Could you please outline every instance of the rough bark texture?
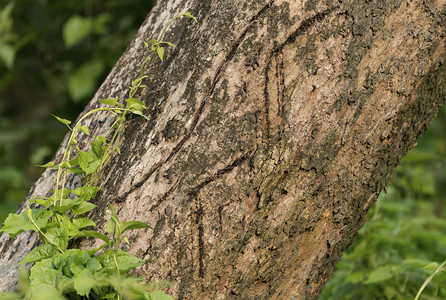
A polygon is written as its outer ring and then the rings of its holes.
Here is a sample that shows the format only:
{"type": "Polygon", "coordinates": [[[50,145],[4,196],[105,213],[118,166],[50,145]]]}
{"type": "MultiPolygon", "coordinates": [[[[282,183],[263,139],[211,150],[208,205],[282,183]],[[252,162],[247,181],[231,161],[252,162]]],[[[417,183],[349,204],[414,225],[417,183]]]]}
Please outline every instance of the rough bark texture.
{"type": "MultiPolygon", "coordinates": [[[[123,134],[122,154],[112,162],[103,177],[103,189],[94,218],[100,226],[105,224],[105,206],[110,201],[117,207],[121,218],[145,221],[153,226],[155,230],[131,234],[131,252],[151,261],[138,271],[149,280],[168,280],[172,282],[170,292],[176,299],[316,299],[333,271],[344,250],[350,245],[381,190],[387,185],[398,163],[425,130],[445,97],[445,61],[446,5],[444,0],[309,1],[237,1],[165,0],[158,3],[87,109],[97,106],[96,98],[125,97],[130,80],[136,76],[143,53],[143,42],[158,34],[171,18],[189,9],[199,20],[198,26],[187,20],[175,23],[165,38],[178,46],[167,53],[167,59],[150,70],[147,86],[139,96],[149,106],[150,123],[137,116],[129,119],[123,134]]],[[[12,287],[16,279],[13,266],[35,243],[34,235],[24,234],[13,242],[4,234],[0,240],[0,286],[4,289],[12,287]]],[[[44,194],[55,176],[46,171],[29,195],[44,194]]],[[[96,135],[110,123],[112,116],[100,115],[90,121],[96,135]]]]}

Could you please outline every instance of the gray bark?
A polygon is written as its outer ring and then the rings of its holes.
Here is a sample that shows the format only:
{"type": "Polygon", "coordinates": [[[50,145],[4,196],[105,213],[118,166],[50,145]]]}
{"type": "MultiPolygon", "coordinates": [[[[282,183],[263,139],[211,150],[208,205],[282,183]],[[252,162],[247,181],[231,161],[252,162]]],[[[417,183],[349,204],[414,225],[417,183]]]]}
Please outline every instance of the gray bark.
{"type": "MultiPolygon", "coordinates": [[[[150,123],[138,117],[129,118],[124,129],[120,156],[115,158],[102,177],[103,192],[96,201],[99,206],[93,217],[100,227],[105,224],[105,209],[108,202],[113,202],[123,220],[141,220],[153,226],[153,231],[132,233],[130,251],[141,258],[153,260],[137,271],[150,281],[167,280],[171,282],[170,292],[176,299],[316,299],[333,271],[344,250],[350,245],[365,220],[367,211],[387,184],[401,159],[426,129],[445,97],[445,63],[446,1],[313,1],[219,1],[175,0],[159,1],[86,110],[97,106],[96,99],[114,97],[124,99],[131,79],[135,78],[144,53],[143,42],[158,34],[174,15],[190,10],[199,20],[198,26],[186,20],[176,22],[165,38],[178,46],[168,51],[166,60],[153,66],[148,73],[147,87],[137,96],[147,104],[150,123]]],[[[15,265],[37,241],[33,235],[23,234],[13,242],[4,234],[0,240],[0,290],[12,288],[16,280],[15,265]]],[[[44,194],[56,176],[47,170],[31,191],[29,196],[44,194]]],[[[113,117],[105,114],[89,120],[94,134],[106,129],[113,117]]]]}

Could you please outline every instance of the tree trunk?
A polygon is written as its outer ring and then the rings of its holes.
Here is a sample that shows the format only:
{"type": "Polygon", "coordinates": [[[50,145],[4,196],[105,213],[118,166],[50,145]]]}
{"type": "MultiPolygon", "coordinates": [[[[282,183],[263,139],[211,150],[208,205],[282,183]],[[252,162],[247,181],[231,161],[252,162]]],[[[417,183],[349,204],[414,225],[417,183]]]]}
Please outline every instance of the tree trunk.
{"type": "MultiPolygon", "coordinates": [[[[147,86],[138,97],[147,104],[150,123],[137,116],[129,118],[124,129],[120,156],[113,159],[102,178],[103,191],[98,199],[94,218],[100,229],[105,223],[105,207],[109,201],[117,207],[120,218],[144,221],[153,226],[153,231],[134,232],[129,238],[131,242],[130,252],[151,261],[137,271],[150,281],[166,280],[171,282],[170,293],[177,299],[317,299],[344,251],[352,242],[365,220],[367,211],[388,183],[398,163],[425,130],[445,97],[445,66],[446,0],[381,1],[292,1],[239,1],[163,0],[157,4],[86,110],[98,106],[97,99],[115,97],[121,99],[127,94],[131,79],[135,78],[144,53],[144,42],[156,36],[173,17],[189,9],[198,19],[199,25],[186,20],[176,21],[166,35],[165,39],[177,45],[167,52],[165,61],[154,65],[148,73],[147,86]]],[[[12,242],[6,234],[0,238],[0,286],[2,290],[14,287],[17,272],[14,266],[36,243],[35,235],[24,233],[12,242]]],[[[54,171],[46,171],[32,189],[29,196],[45,194],[55,179],[54,171]]],[[[112,122],[114,116],[103,114],[89,120],[92,133],[99,134],[112,122]]],[[[61,155],[66,140],[55,156],[61,155]]]]}

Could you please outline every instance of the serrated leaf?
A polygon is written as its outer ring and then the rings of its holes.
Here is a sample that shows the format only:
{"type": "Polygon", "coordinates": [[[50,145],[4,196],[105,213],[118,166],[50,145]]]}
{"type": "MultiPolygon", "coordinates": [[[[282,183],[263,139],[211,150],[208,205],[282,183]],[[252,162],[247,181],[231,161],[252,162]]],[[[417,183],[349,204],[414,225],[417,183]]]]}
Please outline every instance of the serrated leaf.
{"type": "Polygon", "coordinates": [[[77,235],[73,236],[73,238],[87,237],[91,237],[100,239],[107,243],[108,245],[110,242],[110,240],[108,236],[104,234],[95,231],[85,230],[84,231],[80,231],[77,235]]]}
{"type": "Polygon", "coordinates": [[[48,258],[55,254],[57,252],[57,248],[55,246],[48,244],[43,244],[31,250],[23,259],[20,263],[20,264],[27,263],[31,263],[43,260],[44,259],[48,258]]]}
{"type": "Polygon", "coordinates": [[[158,46],[157,48],[156,46],[156,51],[161,61],[163,62],[164,50],[164,48],[160,46],[158,46]]]}
{"type": "Polygon", "coordinates": [[[86,135],[90,136],[89,128],[87,126],[83,125],[82,127],[81,125],[81,131],[85,133],[86,135]]]}
{"type": "Polygon", "coordinates": [[[76,198],[77,199],[73,199],[65,198],[67,199],[63,199],[63,205],[59,205],[53,206],[52,205],[51,210],[56,212],[60,214],[64,214],[65,213],[76,205],[78,205],[81,201],[80,199],[76,198]]]}
{"type": "Polygon", "coordinates": [[[85,172],[87,176],[88,175],[95,173],[98,170],[101,165],[102,161],[99,159],[94,159],[89,163],[87,168],[85,172]]]}
{"type": "MultiPolygon", "coordinates": [[[[25,231],[30,230],[37,231],[37,229],[27,215],[26,212],[19,214],[12,214],[10,213],[4,222],[4,226],[0,230],[0,231],[7,232],[13,239],[17,235],[25,231]]],[[[43,227],[48,221],[49,218],[53,212],[42,209],[35,209],[30,211],[26,210],[31,214],[31,216],[39,228],[43,227]]]]}
{"type": "Polygon", "coordinates": [[[75,277],[74,284],[74,288],[79,296],[87,296],[90,292],[90,290],[94,287],[95,283],[95,279],[92,272],[88,269],[84,269],[75,277]]]}
{"type": "Polygon", "coordinates": [[[97,194],[101,189],[100,187],[92,186],[81,186],[72,191],[73,194],[78,195],[80,200],[84,201],[88,201],[95,197],[97,194]]]}
{"type": "Polygon", "coordinates": [[[87,218],[75,218],[77,219],[73,219],[73,224],[77,226],[79,228],[84,228],[90,226],[96,227],[96,226],[95,222],[87,218]]]}
{"type": "Polygon", "coordinates": [[[152,227],[147,224],[143,222],[137,221],[129,221],[121,223],[121,227],[122,233],[128,230],[140,229],[144,228],[148,228],[153,229],[152,227]]]}
{"type": "Polygon", "coordinates": [[[69,231],[67,227],[59,227],[55,228],[51,228],[46,231],[46,236],[54,242],[60,249],[64,250],[68,249],[67,248],[69,237],[69,231]]]}
{"type": "Polygon", "coordinates": [[[69,125],[71,124],[71,121],[58,117],[54,115],[51,115],[54,117],[60,122],[68,126],[69,125]]]}
{"type": "Polygon", "coordinates": [[[96,205],[88,202],[83,201],[85,202],[81,202],[78,207],[74,207],[73,210],[75,213],[80,215],[85,213],[97,207],[96,205]]]}
{"type": "Polygon", "coordinates": [[[85,173],[88,168],[89,163],[94,159],[91,154],[90,152],[82,151],[84,150],[77,149],[78,154],[79,164],[83,171],[84,171],[85,173]]]}
{"type": "Polygon", "coordinates": [[[54,161],[51,161],[47,163],[42,165],[36,165],[39,167],[47,168],[52,167],[56,164],[55,163],[54,161]]]}

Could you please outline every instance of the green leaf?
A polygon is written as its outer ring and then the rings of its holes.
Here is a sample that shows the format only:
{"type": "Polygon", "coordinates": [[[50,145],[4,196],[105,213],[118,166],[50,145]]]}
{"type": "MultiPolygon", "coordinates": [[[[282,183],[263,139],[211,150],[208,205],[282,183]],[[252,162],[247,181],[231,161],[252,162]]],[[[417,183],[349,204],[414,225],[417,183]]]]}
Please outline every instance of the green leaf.
{"type": "Polygon", "coordinates": [[[71,121],[58,117],[54,115],[51,115],[54,117],[60,122],[68,126],[69,125],[71,124],[71,121]]]}
{"type": "Polygon", "coordinates": [[[89,35],[92,29],[92,20],[89,18],[84,18],[78,15],[74,15],[68,19],[63,28],[63,38],[67,47],[70,47],[79,42],[89,35]]]}
{"type": "MultiPolygon", "coordinates": [[[[18,215],[16,214],[9,214],[4,223],[5,225],[0,230],[6,232],[13,238],[20,233],[29,230],[38,231],[25,212],[18,215]]],[[[39,228],[45,226],[53,212],[43,209],[26,210],[31,214],[31,216],[39,228]]]]}
{"type": "Polygon", "coordinates": [[[66,198],[68,199],[63,199],[63,205],[59,205],[53,206],[52,205],[51,210],[60,214],[64,214],[65,213],[76,205],[78,205],[81,201],[79,198],[73,199],[66,198]]]}
{"type": "Polygon", "coordinates": [[[52,198],[44,197],[37,197],[30,199],[30,202],[34,202],[38,204],[47,208],[53,203],[53,199],[52,198]]]}
{"type": "Polygon", "coordinates": [[[111,234],[115,239],[119,240],[122,233],[121,228],[121,223],[114,208],[110,203],[109,205],[110,211],[107,212],[110,214],[110,218],[107,223],[106,228],[107,233],[111,234]]]}
{"type": "Polygon", "coordinates": [[[125,100],[127,103],[127,108],[133,111],[138,111],[142,113],[146,107],[144,103],[140,100],[136,98],[130,98],[125,100]]]}
{"type": "Polygon", "coordinates": [[[192,18],[196,23],[198,23],[197,19],[191,14],[192,13],[188,11],[186,12],[182,15],[188,18],[192,18]]]}
{"type": "Polygon", "coordinates": [[[83,125],[82,127],[81,125],[81,131],[85,133],[86,135],[90,136],[90,134],[89,130],[87,126],[83,125]]]}
{"type": "MultiPolygon", "coordinates": [[[[118,249],[117,252],[117,259],[120,272],[125,273],[145,263],[145,261],[140,259],[133,255],[122,250],[118,249]]],[[[114,272],[115,270],[114,257],[114,253],[112,249],[107,249],[98,258],[104,268],[108,270],[114,272]]]]}
{"type": "Polygon", "coordinates": [[[368,284],[380,282],[387,280],[393,277],[392,266],[382,266],[384,267],[379,267],[371,272],[368,278],[364,283],[364,284],[368,284]]]}
{"type": "Polygon", "coordinates": [[[85,213],[95,208],[96,206],[97,205],[87,202],[83,201],[85,202],[81,202],[78,207],[74,207],[73,210],[76,213],[80,215],[85,213]]]}
{"type": "Polygon", "coordinates": [[[43,165],[37,165],[38,167],[47,168],[52,167],[56,164],[55,163],[54,161],[51,161],[43,165]]]}
{"type": "Polygon", "coordinates": [[[427,265],[423,267],[425,268],[423,269],[428,270],[432,270],[437,268],[438,267],[438,263],[436,262],[432,262],[427,265]]]}
{"type": "Polygon", "coordinates": [[[119,100],[115,98],[113,99],[105,99],[97,100],[101,103],[108,105],[120,107],[120,108],[124,106],[122,104],[117,101],[119,100]]]}
{"type": "Polygon", "coordinates": [[[120,148],[117,146],[115,146],[115,150],[120,156],[121,153],[120,148]]]}
{"type": "Polygon", "coordinates": [[[92,186],[81,186],[72,191],[73,194],[78,195],[80,200],[84,201],[88,201],[94,198],[97,194],[100,189],[101,191],[101,188],[100,187],[92,186]]]}
{"type": "Polygon", "coordinates": [[[160,46],[158,46],[157,48],[156,46],[156,51],[161,61],[163,61],[164,52],[164,48],[160,46]]]}
{"type": "Polygon", "coordinates": [[[157,42],[157,40],[152,38],[152,39],[148,41],[153,45],[155,45],[157,42]]]}
{"type": "Polygon", "coordinates": [[[88,168],[89,163],[94,159],[90,152],[88,152],[81,150],[78,147],[77,151],[78,153],[79,165],[85,173],[88,168]]]}
{"type": "Polygon", "coordinates": [[[43,244],[31,250],[23,259],[20,263],[20,264],[27,263],[31,263],[43,260],[44,259],[48,258],[55,254],[57,252],[57,248],[54,246],[50,244],[43,244]]]}
{"type": "Polygon", "coordinates": [[[150,293],[151,299],[152,300],[173,300],[173,297],[165,293],[161,290],[158,290],[150,293]]]}
{"type": "Polygon", "coordinates": [[[108,236],[104,234],[95,231],[89,230],[83,230],[85,231],[81,231],[76,235],[72,237],[74,238],[87,237],[91,237],[100,239],[107,243],[108,245],[110,242],[110,240],[108,236]]]}
{"type": "Polygon", "coordinates": [[[132,230],[136,229],[147,228],[153,229],[152,227],[147,224],[143,222],[137,221],[129,221],[121,223],[121,227],[122,233],[128,230],[132,230]]]}
{"type": "Polygon", "coordinates": [[[95,222],[87,218],[81,218],[83,217],[79,218],[73,219],[73,224],[77,226],[79,228],[84,228],[90,226],[96,227],[96,226],[95,222]]]}
{"type": "Polygon", "coordinates": [[[9,69],[11,69],[14,64],[15,57],[16,53],[15,47],[7,43],[0,41],[0,60],[4,62],[5,66],[9,69]]]}
{"type": "Polygon", "coordinates": [[[102,161],[99,159],[94,159],[89,163],[87,168],[85,172],[87,176],[88,175],[95,173],[98,170],[101,165],[102,161]]]}
{"type": "Polygon", "coordinates": [[[67,249],[67,246],[69,238],[69,229],[66,227],[59,227],[55,228],[51,228],[46,231],[46,236],[54,242],[60,249],[65,250],[67,249]]]}
{"type": "Polygon", "coordinates": [[[90,292],[90,290],[94,287],[95,283],[95,279],[93,274],[90,270],[86,269],[84,269],[75,277],[74,284],[74,288],[79,296],[87,296],[90,292]]]}
{"type": "Polygon", "coordinates": [[[107,146],[102,145],[105,144],[106,144],[106,137],[100,136],[96,136],[95,139],[92,144],[92,151],[96,158],[102,158],[103,154],[106,152],[107,148],[107,146]]]}
{"type": "Polygon", "coordinates": [[[80,101],[85,98],[89,96],[96,88],[97,83],[103,73],[105,66],[104,61],[96,59],[88,62],[79,67],[70,77],[68,81],[68,91],[72,99],[76,102],[80,101]]]}

